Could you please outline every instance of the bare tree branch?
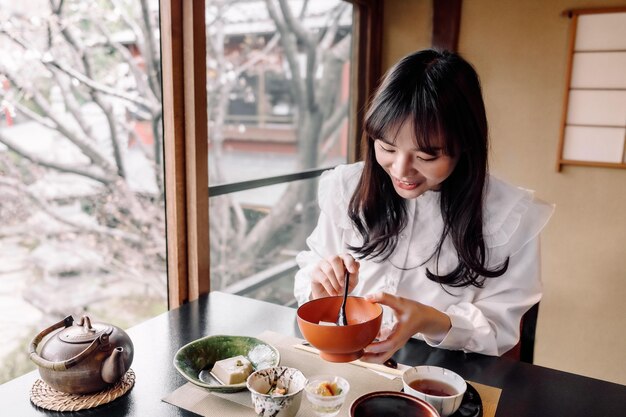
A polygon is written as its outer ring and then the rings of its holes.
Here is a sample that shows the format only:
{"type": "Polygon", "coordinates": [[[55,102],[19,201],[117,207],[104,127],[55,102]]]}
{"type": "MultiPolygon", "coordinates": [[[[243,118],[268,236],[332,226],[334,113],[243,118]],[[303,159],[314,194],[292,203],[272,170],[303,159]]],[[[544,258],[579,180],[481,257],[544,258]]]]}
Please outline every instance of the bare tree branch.
{"type": "MultiPolygon", "coordinates": [[[[286,24],[289,28],[294,33],[298,40],[304,44],[308,48],[315,46],[313,42],[311,34],[304,28],[299,21],[295,19],[291,10],[290,6],[288,5],[286,0],[278,0],[280,8],[286,24]]],[[[301,17],[304,15],[306,8],[308,2],[304,2],[302,10],[301,17]]]]}
{"type": "Polygon", "coordinates": [[[145,52],[144,56],[146,61],[148,77],[153,90],[160,99],[161,84],[160,67],[160,63],[157,51],[158,49],[154,43],[154,29],[149,14],[149,8],[146,0],[141,0],[141,13],[143,24],[142,29],[145,48],[145,52]]]}
{"type": "MultiPolygon", "coordinates": [[[[123,178],[126,176],[125,168],[120,149],[120,142],[117,131],[112,108],[110,104],[103,101],[98,93],[100,90],[89,83],[98,84],[94,81],[90,63],[87,55],[85,46],[79,42],[70,32],[68,26],[62,25],[61,30],[61,34],[67,42],[81,58],[85,75],[77,72],[52,58],[52,54],[48,53],[42,62],[48,65],[52,65],[69,74],[71,76],[72,71],[81,78],[72,77],[92,88],[90,92],[92,99],[100,108],[105,116],[109,130],[109,137],[117,170],[117,174],[123,178]]],[[[60,8],[57,16],[61,21],[62,13],[60,8]]],[[[108,88],[106,85],[102,87],[108,88]]]]}
{"type": "Polygon", "coordinates": [[[79,167],[50,162],[31,154],[16,144],[11,141],[0,131],[0,142],[12,151],[30,161],[39,165],[61,172],[71,173],[87,177],[106,185],[111,183],[112,179],[103,176],[89,170],[83,169],[79,167]]]}
{"type": "Polygon", "coordinates": [[[56,84],[59,88],[62,94],[66,109],[68,110],[83,132],[88,137],[92,136],[92,128],[87,123],[81,113],[77,102],[70,87],[67,85],[72,83],[65,77],[61,77],[57,71],[53,71],[53,75],[56,81],[56,84]]]}
{"type": "Polygon", "coordinates": [[[297,39],[301,41],[306,53],[306,75],[304,79],[306,90],[306,104],[309,109],[316,111],[317,103],[315,99],[315,78],[317,66],[316,59],[317,61],[316,46],[312,39],[313,35],[307,31],[301,23],[295,19],[286,0],[278,0],[287,26],[289,31],[295,34],[297,39]]]}
{"type": "Polygon", "coordinates": [[[118,176],[126,179],[126,170],[124,161],[122,157],[120,139],[118,134],[117,125],[113,111],[112,105],[103,101],[98,94],[92,94],[94,101],[103,111],[109,127],[109,138],[111,143],[118,176]]]}
{"type": "Polygon", "coordinates": [[[60,12],[62,9],[63,8],[64,0],[58,0],[58,1],[55,5],[55,1],[54,0],[50,0],[50,2],[51,10],[56,14],[60,13],[60,12]]]}
{"type": "Polygon", "coordinates": [[[96,22],[96,25],[101,34],[106,40],[106,45],[113,47],[116,51],[124,60],[129,67],[136,85],[138,92],[140,96],[148,97],[148,101],[155,103],[160,101],[155,95],[154,92],[148,83],[148,75],[138,67],[137,61],[127,49],[118,42],[113,41],[110,35],[101,22],[96,22]]]}
{"type": "Polygon", "coordinates": [[[345,36],[330,49],[321,52],[325,74],[319,81],[319,85],[317,88],[319,105],[325,112],[325,117],[329,116],[333,108],[332,103],[337,97],[336,86],[339,85],[343,66],[349,57],[351,41],[351,36],[345,36]]]}
{"type": "Polygon", "coordinates": [[[334,42],[339,28],[340,20],[342,16],[349,7],[346,2],[339,2],[338,6],[335,9],[332,13],[332,17],[329,24],[328,28],[322,33],[322,38],[318,44],[318,49],[325,50],[329,49],[334,42]]]}
{"type": "Polygon", "coordinates": [[[265,47],[256,54],[253,57],[242,64],[235,69],[235,75],[239,76],[260,62],[267,59],[268,56],[271,52],[276,46],[280,40],[280,36],[278,34],[274,34],[266,44],[265,47]]]}
{"type": "Polygon", "coordinates": [[[128,234],[118,229],[108,228],[97,225],[91,225],[73,222],[59,215],[50,209],[50,205],[45,201],[36,196],[20,183],[8,178],[0,177],[0,186],[10,187],[18,191],[27,197],[42,211],[52,218],[61,223],[81,230],[108,236],[112,238],[124,240],[135,245],[142,245],[143,241],[139,236],[128,234]]]}
{"type": "Polygon", "coordinates": [[[288,30],[287,26],[279,16],[272,0],[265,0],[269,15],[272,18],[281,37],[281,43],[290,69],[291,75],[290,83],[296,104],[302,112],[305,110],[307,105],[303,83],[299,64],[296,58],[298,53],[297,50],[297,44],[295,38],[288,30]]]}
{"type": "Polygon", "coordinates": [[[26,83],[22,83],[10,72],[0,64],[0,73],[4,73],[10,82],[22,90],[28,91],[33,100],[45,115],[48,118],[54,123],[56,129],[81,150],[86,156],[107,173],[113,171],[110,163],[94,148],[89,144],[87,139],[81,137],[78,133],[73,131],[70,127],[54,114],[47,100],[35,89],[25,87],[26,83]]]}
{"type": "Polygon", "coordinates": [[[57,128],[56,124],[49,118],[41,116],[19,102],[12,102],[12,103],[18,111],[26,116],[30,119],[45,127],[50,128],[48,129],[56,130],[57,128]]]}
{"type": "Polygon", "coordinates": [[[147,66],[148,70],[144,71],[149,88],[151,91],[151,95],[155,97],[157,102],[161,103],[162,98],[161,87],[160,64],[157,53],[157,49],[154,45],[154,36],[155,30],[150,21],[147,5],[143,0],[140,4],[142,19],[147,22],[148,26],[139,24],[131,19],[118,0],[110,0],[113,7],[118,13],[120,17],[133,33],[137,42],[137,47],[147,66]]]}
{"type": "MultiPolygon", "coordinates": [[[[335,135],[337,130],[347,118],[349,105],[349,101],[345,101],[343,104],[336,108],[329,118],[325,120],[320,137],[324,140],[325,139],[335,135]]],[[[327,144],[323,144],[323,148],[327,148],[332,145],[327,144]]]]}
{"type": "Polygon", "coordinates": [[[52,66],[65,73],[83,84],[93,90],[107,95],[125,100],[138,106],[143,107],[152,112],[156,110],[155,105],[148,100],[128,94],[124,92],[95,81],[82,73],[71,68],[57,61],[50,58],[50,59],[42,61],[45,65],[52,66]]]}
{"type": "Polygon", "coordinates": [[[133,33],[137,41],[142,56],[145,56],[146,49],[143,45],[142,29],[135,21],[131,19],[129,14],[125,8],[121,5],[119,0],[110,0],[110,4],[112,5],[113,9],[117,14],[133,33]]]}
{"type": "MultiPolygon", "coordinates": [[[[98,163],[104,167],[109,167],[109,163],[104,160],[95,150],[87,145],[85,141],[78,138],[76,134],[72,134],[69,128],[65,126],[58,118],[52,116],[49,107],[41,95],[36,90],[32,90],[35,100],[42,109],[47,109],[46,111],[51,119],[57,124],[57,129],[63,133],[86,153],[94,162],[98,163]]],[[[118,175],[125,177],[125,171],[119,148],[119,142],[110,106],[102,101],[97,95],[92,93],[92,97],[94,101],[102,110],[107,120],[113,152],[116,163],[118,175]]],[[[87,86],[92,81],[88,77],[73,70],[58,62],[53,59],[51,53],[47,52],[41,59],[42,64],[57,68],[67,73],[75,79],[82,80],[87,86]]],[[[77,42],[71,35],[66,27],[62,28],[61,32],[69,43],[82,58],[85,69],[90,76],[91,71],[85,54],[80,52],[85,49],[80,47],[77,42]]],[[[28,45],[24,40],[10,33],[6,33],[12,40],[26,50],[35,49],[28,45]]],[[[12,75],[7,75],[15,82],[16,77],[12,75]]],[[[61,7],[58,8],[60,14],[61,7]]],[[[8,74],[8,69],[4,71],[8,74]]]]}
{"type": "MultiPolygon", "coordinates": [[[[53,67],[65,73],[72,78],[87,86],[91,89],[107,95],[119,98],[130,102],[140,107],[146,108],[151,111],[156,111],[155,104],[147,100],[140,97],[131,95],[98,82],[82,73],[54,59],[51,53],[49,52],[42,55],[40,60],[42,64],[49,67],[53,67]]],[[[26,43],[25,41],[14,34],[5,30],[0,30],[0,32],[6,35],[25,50],[36,50],[36,48],[26,43]]],[[[75,40],[71,36],[65,27],[62,31],[70,44],[74,46],[79,54],[84,56],[83,48],[78,47],[75,40]]]]}
{"type": "Polygon", "coordinates": [[[163,177],[164,167],[162,154],[163,150],[162,119],[162,110],[161,110],[155,114],[151,124],[152,132],[154,141],[153,146],[155,172],[155,177],[161,198],[164,199],[164,182],[163,177]]]}

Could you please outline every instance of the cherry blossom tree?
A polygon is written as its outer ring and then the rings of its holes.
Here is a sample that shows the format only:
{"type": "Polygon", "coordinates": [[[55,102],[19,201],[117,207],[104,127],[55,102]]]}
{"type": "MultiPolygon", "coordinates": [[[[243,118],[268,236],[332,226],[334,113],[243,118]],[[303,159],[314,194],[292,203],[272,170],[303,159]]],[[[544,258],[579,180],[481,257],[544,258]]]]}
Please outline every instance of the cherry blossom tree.
{"type": "MultiPolygon", "coordinates": [[[[44,243],[52,247],[40,264],[43,276],[53,275],[57,278],[84,275],[100,276],[108,287],[126,280],[142,292],[163,301],[166,297],[165,246],[160,70],[158,35],[158,9],[153,9],[147,1],[114,0],[97,2],[51,0],[30,3],[31,8],[20,13],[3,8],[0,24],[0,71],[2,108],[15,116],[0,125],[0,191],[2,200],[11,202],[3,211],[0,238],[27,239],[36,247],[44,243]],[[75,261],[82,252],[89,252],[82,263],[75,261]]],[[[85,306],[111,297],[105,290],[69,297],[51,297],[43,280],[26,294],[26,298],[48,314],[63,315],[73,303],[85,306]]],[[[67,291],[76,284],[70,279],[60,279],[54,282],[59,292],[67,291]]]]}

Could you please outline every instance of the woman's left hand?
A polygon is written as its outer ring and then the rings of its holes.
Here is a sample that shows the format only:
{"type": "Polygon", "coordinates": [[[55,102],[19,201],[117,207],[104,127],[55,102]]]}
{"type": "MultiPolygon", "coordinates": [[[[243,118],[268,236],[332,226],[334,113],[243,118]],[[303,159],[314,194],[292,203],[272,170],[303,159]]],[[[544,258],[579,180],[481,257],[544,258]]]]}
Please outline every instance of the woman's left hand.
{"type": "Polygon", "coordinates": [[[448,315],[436,309],[413,300],[385,293],[378,293],[365,296],[369,301],[379,303],[388,306],[394,311],[397,321],[386,339],[369,345],[365,349],[365,353],[361,360],[369,362],[383,363],[388,359],[398,350],[403,347],[410,338],[418,332],[432,338],[443,338],[452,326],[448,315]]]}

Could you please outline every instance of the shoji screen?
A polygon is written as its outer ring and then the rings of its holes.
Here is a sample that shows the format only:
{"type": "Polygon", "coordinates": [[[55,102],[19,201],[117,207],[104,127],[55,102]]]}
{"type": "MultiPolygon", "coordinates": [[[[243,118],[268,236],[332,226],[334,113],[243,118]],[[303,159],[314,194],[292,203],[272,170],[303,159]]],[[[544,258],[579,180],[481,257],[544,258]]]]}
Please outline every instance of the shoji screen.
{"type": "Polygon", "coordinates": [[[626,131],[626,7],[610,9],[576,10],[568,12],[572,20],[567,85],[557,167],[558,171],[565,165],[607,166],[626,169],[625,153],[626,131]]]}

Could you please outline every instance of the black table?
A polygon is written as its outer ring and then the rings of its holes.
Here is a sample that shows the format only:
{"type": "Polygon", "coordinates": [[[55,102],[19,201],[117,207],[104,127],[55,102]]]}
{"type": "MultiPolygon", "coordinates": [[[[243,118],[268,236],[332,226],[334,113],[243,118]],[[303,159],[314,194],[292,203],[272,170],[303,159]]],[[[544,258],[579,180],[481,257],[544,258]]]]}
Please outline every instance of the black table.
{"type": "MultiPolygon", "coordinates": [[[[29,390],[39,374],[35,371],[0,385],[0,415],[9,417],[32,416],[102,416],[110,417],[125,416],[148,417],[197,416],[160,400],[187,382],[173,367],[172,360],[178,348],[191,341],[210,334],[256,335],[266,330],[301,337],[295,319],[295,309],[218,292],[214,292],[195,301],[156,317],[128,330],[135,347],[135,357],[132,367],[136,375],[135,385],[127,395],[95,409],[72,413],[51,412],[37,408],[29,401],[29,390]]],[[[423,342],[413,340],[395,355],[398,362],[410,365],[428,364],[446,367],[473,381],[503,389],[497,411],[497,417],[578,416],[616,417],[626,415],[626,386],[616,384],[502,358],[430,348],[423,342]]],[[[624,366],[623,362],[615,365],[624,366]]]]}

